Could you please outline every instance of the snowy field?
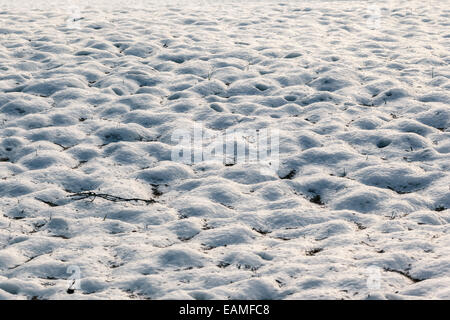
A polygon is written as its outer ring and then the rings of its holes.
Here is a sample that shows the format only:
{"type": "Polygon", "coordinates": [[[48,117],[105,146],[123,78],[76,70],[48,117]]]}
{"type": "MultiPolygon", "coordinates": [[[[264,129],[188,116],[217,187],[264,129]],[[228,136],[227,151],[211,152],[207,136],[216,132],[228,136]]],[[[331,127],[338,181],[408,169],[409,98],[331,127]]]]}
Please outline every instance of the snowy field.
{"type": "Polygon", "coordinates": [[[182,1],[91,1],[0,1],[0,299],[396,299],[450,299],[450,13],[448,1],[182,1]],[[226,153],[225,162],[180,157],[178,133],[192,133],[201,127],[203,140],[192,142],[193,155],[206,146],[222,146],[220,137],[228,138],[235,129],[236,144],[252,150],[255,142],[239,132],[267,132],[273,163],[248,161],[226,153]]]}

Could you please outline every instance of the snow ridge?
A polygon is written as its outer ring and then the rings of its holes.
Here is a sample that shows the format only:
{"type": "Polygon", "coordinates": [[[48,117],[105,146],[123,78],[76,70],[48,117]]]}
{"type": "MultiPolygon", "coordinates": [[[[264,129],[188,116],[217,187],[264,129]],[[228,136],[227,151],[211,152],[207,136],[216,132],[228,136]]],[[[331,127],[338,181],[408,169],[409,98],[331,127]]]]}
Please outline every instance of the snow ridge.
{"type": "Polygon", "coordinates": [[[64,6],[15,7],[6,3],[0,10],[0,298],[11,299],[351,299],[450,298],[450,77],[449,10],[439,1],[378,1],[370,8],[365,1],[223,1],[219,6],[207,0],[187,3],[123,2],[107,5],[83,3],[68,13],[64,6]],[[262,172],[258,164],[201,162],[189,164],[172,161],[174,131],[200,125],[211,134],[221,134],[228,129],[276,129],[279,133],[279,170],[262,172]],[[73,269],[81,281],[69,281],[73,269]]]}

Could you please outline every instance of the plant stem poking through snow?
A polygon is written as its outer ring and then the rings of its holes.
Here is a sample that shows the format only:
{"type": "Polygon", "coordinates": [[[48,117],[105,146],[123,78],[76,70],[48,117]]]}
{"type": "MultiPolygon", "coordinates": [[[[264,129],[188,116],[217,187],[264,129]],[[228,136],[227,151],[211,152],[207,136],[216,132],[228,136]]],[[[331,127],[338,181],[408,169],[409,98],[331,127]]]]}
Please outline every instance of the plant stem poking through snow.
{"type": "Polygon", "coordinates": [[[409,273],[405,271],[392,269],[388,268],[384,268],[384,271],[389,272],[391,272],[399,274],[407,278],[413,282],[414,283],[416,283],[425,280],[423,279],[419,279],[412,277],[409,273]]]}
{"type": "Polygon", "coordinates": [[[117,196],[102,193],[88,192],[80,192],[78,193],[74,193],[68,196],[74,198],[75,201],[80,200],[91,198],[92,198],[92,202],[97,198],[101,198],[109,201],[118,202],[127,202],[134,201],[138,202],[141,201],[146,203],[147,204],[152,204],[157,202],[153,199],[130,198],[125,198],[117,196]]]}

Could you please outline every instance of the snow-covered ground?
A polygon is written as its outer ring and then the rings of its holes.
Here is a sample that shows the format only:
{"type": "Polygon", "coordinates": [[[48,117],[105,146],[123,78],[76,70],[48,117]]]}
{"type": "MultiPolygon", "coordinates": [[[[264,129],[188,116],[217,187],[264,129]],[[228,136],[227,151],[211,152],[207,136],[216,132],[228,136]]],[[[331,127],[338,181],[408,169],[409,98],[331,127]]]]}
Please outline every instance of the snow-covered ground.
{"type": "Polygon", "coordinates": [[[1,3],[0,10],[0,299],[108,299],[281,299],[450,298],[450,13],[448,1],[165,1],[128,1],[78,2],[33,0],[1,3]],[[263,163],[194,161],[186,164],[173,158],[178,146],[173,134],[178,130],[190,130],[196,126],[213,135],[227,135],[226,129],[265,130],[279,134],[279,168],[262,171],[263,163]]]}

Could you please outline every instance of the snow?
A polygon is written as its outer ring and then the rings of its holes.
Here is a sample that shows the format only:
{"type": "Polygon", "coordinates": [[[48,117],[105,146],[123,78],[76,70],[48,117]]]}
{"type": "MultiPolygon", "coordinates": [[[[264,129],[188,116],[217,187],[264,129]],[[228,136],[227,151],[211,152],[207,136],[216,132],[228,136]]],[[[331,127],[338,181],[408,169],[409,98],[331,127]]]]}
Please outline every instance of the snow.
{"type": "Polygon", "coordinates": [[[151,0],[103,1],[28,0],[15,3],[0,0],[0,299],[450,299],[450,46],[448,29],[450,12],[443,1],[273,1],[151,0]],[[226,164],[215,161],[215,152],[228,145],[222,138],[232,134],[243,151],[254,152],[256,129],[260,135],[277,132],[278,162],[245,162],[227,153],[226,164]],[[192,142],[184,139],[183,133],[195,134],[200,127],[207,138],[195,145],[192,159],[179,152],[192,142]],[[204,161],[194,161],[203,147],[208,150],[204,161]]]}

